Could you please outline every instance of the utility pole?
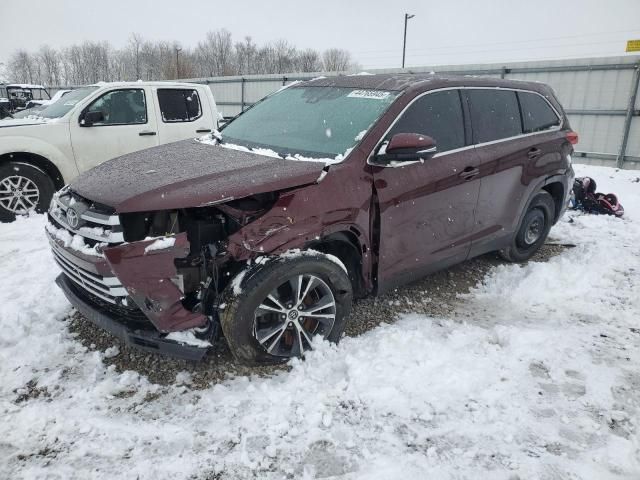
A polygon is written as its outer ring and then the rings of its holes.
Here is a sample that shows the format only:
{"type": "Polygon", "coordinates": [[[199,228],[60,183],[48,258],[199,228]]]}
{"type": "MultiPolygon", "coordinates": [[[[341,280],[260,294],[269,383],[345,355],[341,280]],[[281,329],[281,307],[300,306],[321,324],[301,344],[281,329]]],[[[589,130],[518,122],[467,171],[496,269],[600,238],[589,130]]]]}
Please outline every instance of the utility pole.
{"type": "Polygon", "coordinates": [[[176,79],[180,78],[179,77],[179,52],[182,51],[182,48],[176,46],[175,48],[176,54],[176,79]]]}
{"type": "Polygon", "coordinates": [[[403,43],[402,64],[402,68],[405,68],[406,45],[407,27],[408,20],[414,17],[416,15],[405,13],[404,18],[404,39],[403,43]]]}

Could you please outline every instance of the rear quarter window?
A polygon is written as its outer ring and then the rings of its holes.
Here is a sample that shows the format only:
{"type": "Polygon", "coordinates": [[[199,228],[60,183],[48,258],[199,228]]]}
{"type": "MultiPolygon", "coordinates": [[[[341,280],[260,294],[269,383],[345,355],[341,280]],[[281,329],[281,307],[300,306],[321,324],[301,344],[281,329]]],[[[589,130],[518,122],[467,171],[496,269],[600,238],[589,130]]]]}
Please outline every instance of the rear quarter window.
{"type": "Polygon", "coordinates": [[[522,115],[524,133],[531,133],[546,130],[560,125],[560,119],[545,99],[538,94],[526,92],[518,92],[522,115]]]}
{"type": "Polygon", "coordinates": [[[157,93],[162,119],[165,123],[188,122],[194,121],[202,116],[202,110],[200,100],[196,90],[188,89],[158,89],[157,93]]]}
{"type": "Polygon", "coordinates": [[[523,133],[517,96],[515,91],[505,90],[480,89],[467,91],[470,105],[474,143],[482,143],[512,137],[523,133]]]}

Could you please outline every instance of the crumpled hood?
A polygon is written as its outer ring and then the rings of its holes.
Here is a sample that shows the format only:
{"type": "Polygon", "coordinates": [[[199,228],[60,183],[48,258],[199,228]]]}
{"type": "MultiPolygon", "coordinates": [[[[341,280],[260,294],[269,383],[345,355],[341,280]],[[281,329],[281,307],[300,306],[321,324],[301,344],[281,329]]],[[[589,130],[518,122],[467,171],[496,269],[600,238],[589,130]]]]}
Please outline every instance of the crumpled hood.
{"type": "Polygon", "coordinates": [[[139,151],[110,160],[80,175],[70,186],[73,191],[88,199],[115,208],[118,213],[196,207],[261,193],[299,186],[316,182],[324,167],[324,162],[310,162],[280,159],[198,142],[194,140],[187,140],[139,151]]]}

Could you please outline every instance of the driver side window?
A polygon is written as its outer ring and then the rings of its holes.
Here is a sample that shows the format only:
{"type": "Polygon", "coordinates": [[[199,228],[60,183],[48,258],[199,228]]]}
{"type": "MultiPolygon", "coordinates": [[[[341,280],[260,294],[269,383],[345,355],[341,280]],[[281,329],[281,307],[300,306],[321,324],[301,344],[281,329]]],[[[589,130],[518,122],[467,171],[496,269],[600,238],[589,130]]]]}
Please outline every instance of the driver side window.
{"type": "Polygon", "coordinates": [[[388,133],[387,140],[397,133],[416,133],[429,136],[435,140],[438,154],[465,146],[464,120],[460,98],[458,90],[445,90],[424,95],[413,102],[388,133]]]}
{"type": "Polygon", "coordinates": [[[147,123],[147,114],[145,97],[143,89],[122,89],[111,91],[103,95],[96,100],[87,108],[86,112],[103,112],[104,121],[93,123],[94,126],[116,125],[143,124],[147,123]]]}

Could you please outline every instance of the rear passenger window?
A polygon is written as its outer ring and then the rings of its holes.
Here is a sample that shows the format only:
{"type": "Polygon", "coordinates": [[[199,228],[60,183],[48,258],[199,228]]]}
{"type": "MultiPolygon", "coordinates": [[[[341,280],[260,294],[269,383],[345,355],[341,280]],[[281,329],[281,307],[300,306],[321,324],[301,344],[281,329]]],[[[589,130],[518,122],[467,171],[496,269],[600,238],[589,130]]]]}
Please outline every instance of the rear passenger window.
{"type": "Polygon", "coordinates": [[[523,125],[525,133],[529,133],[541,131],[560,125],[560,119],[545,99],[537,94],[525,92],[518,92],[522,114],[523,125]]]}
{"type": "Polygon", "coordinates": [[[183,122],[191,122],[202,116],[200,100],[196,90],[184,89],[158,89],[158,98],[163,121],[164,123],[183,122]]]}
{"type": "Polygon", "coordinates": [[[387,140],[396,133],[416,133],[430,136],[436,141],[437,149],[439,153],[465,146],[464,124],[461,104],[458,90],[448,90],[424,95],[411,104],[394,126],[387,136],[387,140]]]}
{"type": "Polygon", "coordinates": [[[522,128],[518,103],[515,91],[487,89],[478,90],[469,90],[468,95],[470,103],[472,126],[474,134],[474,143],[488,142],[518,135],[522,133],[522,128]]]}

